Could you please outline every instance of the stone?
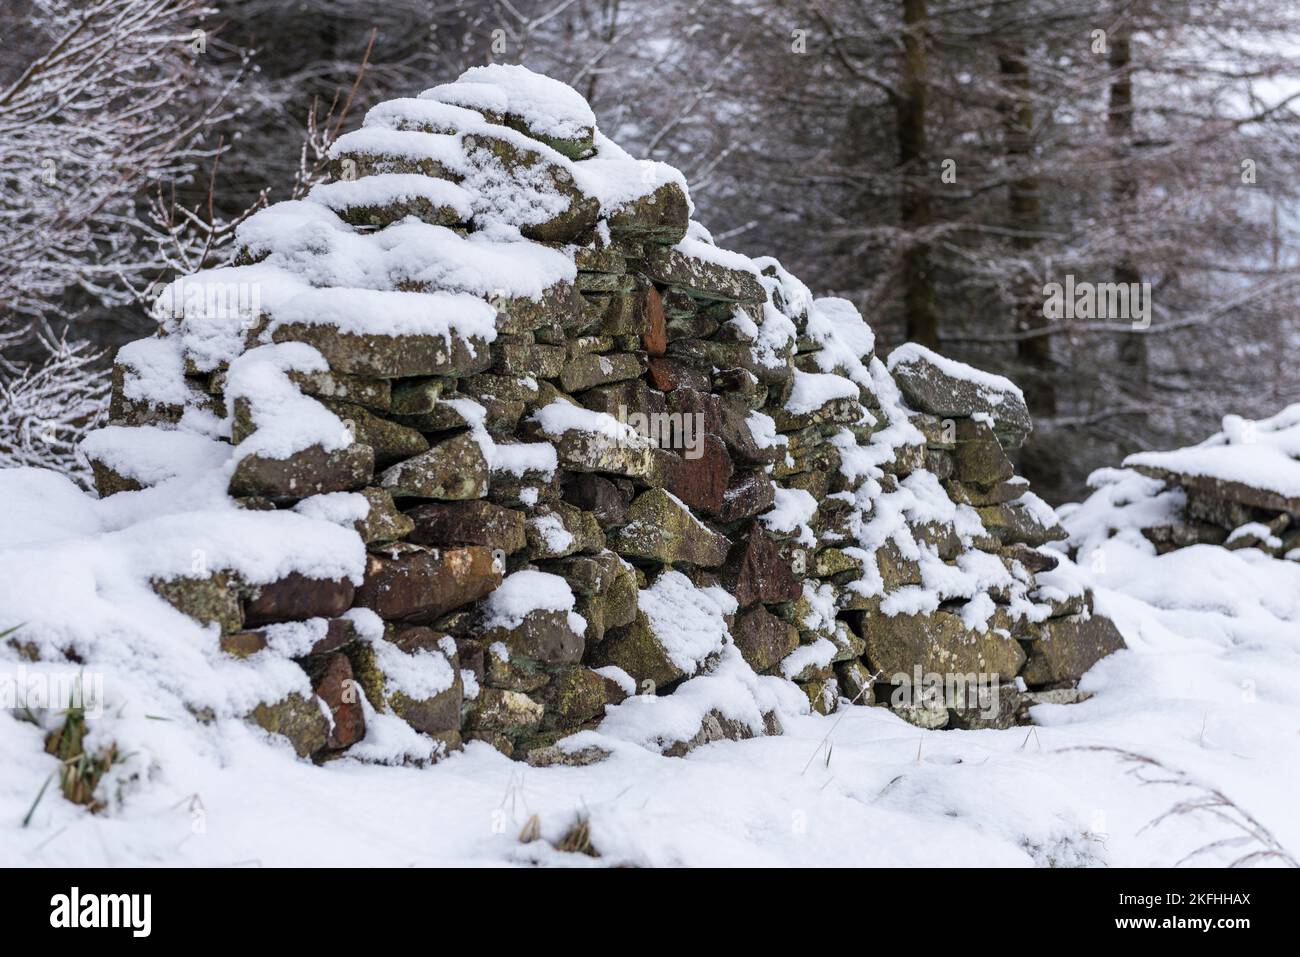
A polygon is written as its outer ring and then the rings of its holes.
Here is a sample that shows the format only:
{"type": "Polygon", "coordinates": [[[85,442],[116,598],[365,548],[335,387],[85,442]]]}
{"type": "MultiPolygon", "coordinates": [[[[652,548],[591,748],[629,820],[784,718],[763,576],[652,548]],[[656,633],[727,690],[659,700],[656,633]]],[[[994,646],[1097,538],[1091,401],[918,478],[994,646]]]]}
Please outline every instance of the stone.
{"type": "Polygon", "coordinates": [[[813,573],[816,577],[829,580],[836,580],[840,578],[855,581],[862,577],[863,568],[862,561],[856,556],[838,548],[828,547],[818,551],[815,556],[813,566],[813,573]]]}
{"type": "Polygon", "coordinates": [[[689,201],[679,183],[669,182],[617,209],[606,218],[612,235],[621,238],[630,238],[668,246],[676,245],[685,237],[689,220],[689,201]]]}
{"type": "Polygon", "coordinates": [[[997,634],[992,628],[983,633],[967,628],[958,615],[943,610],[929,613],[888,615],[862,615],[859,630],[865,640],[867,658],[871,669],[883,671],[881,680],[887,682],[899,674],[911,676],[918,665],[924,674],[963,674],[997,675],[1004,681],[1014,680],[1025,660],[1025,653],[1015,639],[997,634]]]}
{"type": "Polygon", "coordinates": [[[688,388],[707,391],[711,384],[709,374],[694,364],[673,356],[650,357],[647,364],[647,379],[654,388],[664,392],[670,392],[679,388],[688,388]]]}
{"type": "Polygon", "coordinates": [[[600,525],[593,514],[560,502],[538,506],[526,523],[526,535],[530,559],[537,560],[559,558],[579,552],[598,552],[605,548],[605,537],[600,525]]]}
{"type": "Polygon", "coordinates": [[[329,740],[329,723],[319,701],[314,695],[309,698],[297,693],[292,693],[280,701],[272,703],[259,703],[247,717],[250,721],[270,733],[286,737],[299,757],[307,757],[325,748],[329,740]]]}
{"type": "Polygon", "coordinates": [[[511,664],[518,665],[521,659],[545,669],[578,664],[582,659],[584,648],[584,637],[573,630],[568,612],[539,609],[530,612],[516,624],[501,624],[482,628],[477,637],[489,647],[499,642],[508,650],[511,664]]]}
{"type": "Polygon", "coordinates": [[[1234,505],[1274,512],[1283,512],[1300,517],[1300,497],[1288,496],[1266,489],[1239,482],[1220,479],[1209,476],[1181,473],[1169,469],[1138,464],[1134,467],[1138,472],[1187,490],[1190,505],[1193,499],[1197,502],[1200,513],[1191,517],[1222,524],[1230,530],[1246,523],[1240,513],[1230,507],[1234,505]],[[1221,516],[1224,521],[1214,521],[1221,516]]]}
{"type": "Polygon", "coordinates": [[[503,643],[493,643],[484,649],[485,676],[482,682],[492,687],[530,694],[544,687],[551,679],[551,672],[536,659],[512,655],[503,643]]]}
{"type": "Polygon", "coordinates": [[[275,459],[259,455],[248,455],[238,461],[229,483],[229,495],[236,497],[265,497],[273,500],[300,499],[324,493],[356,490],[368,484],[374,473],[374,453],[367,445],[353,444],[339,450],[326,452],[322,446],[314,445],[285,459],[275,459]]]}
{"type": "Polygon", "coordinates": [[[434,446],[422,454],[397,464],[384,471],[380,483],[395,497],[414,497],[447,500],[461,500],[481,498],[487,494],[489,475],[487,462],[477,441],[468,433],[461,433],[434,446]]]}
{"type": "Polygon", "coordinates": [[[581,272],[591,272],[621,274],[627,272],[627,259],[618,249],[611,246],[589,246],[576,247],[573,251],[574,265],[581,272]]]}
{"type": "MultiPolygon", "coordinates": [[[[1001,481],[987,487],[981,487],[950,480],[943,482],[944,489],[955,503],[978,508],[1009,503],[1023,496],[1027,486],[1022,480],[1001,481]]],[[[952,471],[956,472],[955,462],[952,471]]]]}
{"type": "Polygon", "coordinates": [[[618,704],[628,697],[616,682],[588,668],[576,666],[561,670],[538,696],[544,704],[545,712],[541,725],[542,730],[575,729],[588,722],[603,716],[608,705],[618,704]]]}
{"type": "Polygon", "coordinates": [[[103,462],[88,454],[87,458],[91,467],[94,485],[100,499],[122,492],[137,491],[145,488],[139,481],[121,474],[103,462]]]}
{"type": "Polygon", "coordinates": [[[578,272],[576,284],[579,291],[584,294],[624,294],[632,292],[636,284],[636,278],[629,274],[623,274],[592,272],[578,272]]]}
{"type": "Polygon", "coordinates": [[[990,729],[1003,730],[1014,727],[1020,723],[1020,715],[1025,706],[1024,695],[1011,684],[1000,685],[981,689],[976,701],[948,702],[949,728],[968,730],[979,730],[990,729]]]}
{"type": "Polygon", "coordinates": [[[1032,422],[1022,394],[1007,382],[1008,388],[993,388],[990,382],[976,382],[950,374],[935,361],[938,357],[928,351],[909,345],[906,357],[896,362],[891,355],[890,370],[896,383],[909,405],[918,410],[941,418],[968,418],[980,414],[991,418],[994,431],[1012,447],[1018,447],[1032,428],[1032,422]]]}
{"type": "Polygon", "coordinates": [[[503,571],[489,549],[479,546],[432,550],[409,546],[388,555],[373,552],[368,556],[364,582],[355,595],[355,605],[372,609],[384,620],[431,623],[444,614],[484,597],[501,584],[503,571]]]}
{"type": "Polygon", "coordinates": [[[304,394],[323,399],[328,399],[360,405],[378,411],[386,411],[391,403],[391,382],[386,379],[364,376],[356,376],[328,370],[310,372],[290,371],[288,376],[304,394]]]}
{"type": "Polygon", "coordinates": [[[643,318],[644,330],[642,334],[642,345],[649,356],[664,356],[667,350],[668,341],[666,321],[663,300],[658,290],[652,285],[647,284],[642,292],[639,304],[639,311],[643,318]]]}
{"type": "Polygon", "coordinates": [[[521,692],[486,687],[480,689],[479,697],[471,702],[465,722],[465,728],[470,731],[489,731],[498,733],[512,739],[519,738],[536,730],[544,717],[544,706],[521,692]]]}
{"type": "Polygon", "coordinates": [[[890,705],[890,710],[897,716],[908,723],[924,730],[940,730],[946,728],[950,718],[949,711],[940,700],[927,700],[911,704],[890,705]]]}
{"type": "Polygon", "coordinates": [[[808,698],[812,711],[823,716],[831,714],[837,710],[840,694],[838,684],[834,676],[830,676],[800,683],[799,686],[808,698]]]}
{"type": "Polygon", "coordinates": [[[954,456],[957,478],[962,482],[988,487],[1012,478],[1015,473],[1014,466],[1004,451],[992,427],[983,422],[964,419],[957,422],[954,456]]]}
{"type": "Polygon", "coordinates": [[[150,584],[156,594],[178,611],[203,624],[216,624],[223,633],[239,632],[243,627],[243,613],[240,599],[234,580],[224,572],[218,572],[205,577],[180,577],[169,580],[155,580],[150,584]]]}
{"type": "Polygon", "coordinates": [[[855,424],[862,418],[864,410],[856,397],[828,399],[816,408],[805,411],[793,412],[783,407],[772,409],[771,414],[779,432],[790,432],[813,426],[844,425],[855,424]]]}
{"type": "Polygon", "coordinates": [[[766,292],[755,276],[748,272],[729,268],[683,253],[672,247],[648,246],[640,267],[641,271],[656,283],[675,287],[699,299],[729,302],[763,302],[766,298],[766,292]]]}
{"type": "Polygon", "coordinates": [[[612,479],[590,473],[567,474],[563,482],[563,501],[593,514],[602,527],[607,528],[626,523],[627,508],[632,499],[634,491],[629,484],[621,485],[612,479]]]}
{"type": "Polygon", "coordinates": [[[454,207],[434,203],[426,197],[417,195],[407,195],[381,203],[349,203],[333,202],[329,205],[346,223],[362,227],[383,227],[411,217],[436,226],[453,227],[462,224],[461,214],[454,207]]]}
{"type": "Polygon", "coordinates": [[[218,396],[210,395],[200,383],[190,378],[182,378],[177,383],[185,394],[182,403],[164,402],[147,396],[133,397],[126,394],[127,379],[139,377],[140,370],[115,359],[111,375],[111,387],[108,414],[110,425],[137,426],[178,423],[188,408],[205,409],[219,416],[225,416],[224,404],[218,396]]]}
{"type": "Polygon", "coordinates": [[[246,658],[266,648],[267,644],[266,636],[260,631],[238,631],[230,634],[223,634],[219,640],[219,646],[223,652],[237,658],[246,658]]]}
{"type": "Polygon", "coordinates": [[[589,663],[594,667],[613,665],[622,669],[636,681],[638,688],[647,689],[652,693],[686,676],[686,672],[670,659],[663,643],[655,633],[652,623],[646,614],[638,609],[634,620],[630,625],[608,631],[604,639],[591,653],[589,663]]]}
{"type": "Polygon", "coordinates": [[[724,500],[717,517],[720,521],[728,524],[741,521],[760,514],[771,508],[775,500],[775,482],[760,470],[734,472],[724,495],[724,500]]]}
{"type": "Polygon", "coordinates": [[[794,625],[783,621],[760,605],[755,605],[737,615],[732,630],[733,640],[744,658],[756,672],[768,672],[799,646],[799,633],[794,625]]]}
{"type": "MultiPolygon", "coordinates": [[[[728,717],[717,709],[712,709],[703,716],[700,727],[690,738],[671,741],[663,747],[662,754],[668,757],[682,757],[699,747],[712,743],[725,740],[736,741],[745,740],[758,736],[757,732],[741,721],[728,717]]],[[[775,722],[775,715],[770,720],[775,722]]]]}
{"type": "Polygon", "coordinates": [[[688,509],[672,496],[660,489],[652,489],[637,496],[628,509],[628,523],[609,537],[609,548],[625,557],[671,565],[682,564],[711,568],[723,565],[731,544],[725,537],[711,530],[692,515],[688,509]]]}
{"type": "MultiPolygon", "coordinates": [[[[448,377],[428,377],[399,380],[393,384],[389,413],[401,422],[425,431],[437,431],[448,428],[454,428],[463,422],[463,417],[443,400],[457,397],[456,393],[461,380],[448,377]]],[[[482,374],[470,378],[481,379],[482,374]]]]}
{"type": "Polygon", "coordinates": [[[1040,519],[1035,509],[1026,505],[1010,503],[1006,504],[976,508],[985,529],[998,541],[1003,543],[1018,542],[1034,547],[1039,547],[1053,541],[1063,540],[1069,536],[1059,524],[1045,525],[1040,519]]]}
{"type": "Polygon", "coordinates": [[[358,493],[365,497],[369,505],[369,510],[365,518],[357,521],[354,525],[366,545],[392,542],[406,538],[414,529],[414,522],[398,509],[389,490],[369,486],[358,493]]]}
{"type": "Polygon", "coordinates": [[[875,682],[869,669],[860,660],[851,660],[835,664],[834,672],[842,694],[853,704],[868,706],[875,704],[874,686],[875,682]]]}
{"type": "Polygon", "coordinates": [[[466,501],[422,504],[406,513],[413,526],[409,540],[418,544],[436,546],[479,545],[509,556],[525,546],[525,515],[521,512],[500,506],[482,499],[466,501]]]}
{"type": "Polygon", "coordinates": [[[715,435],[705,434],[696,438],[696,448],[683,450],[665,460],[669,463],[665,472],[664,488],[691,508],[710,516],[717,516],[724,506],[726,493],[734,467],[724,442],[715,435]]]}
{"type": "MultiPolygon", "coordinates": [[[[333,618],[326,623],[324,635],[314,643],[301,661],[312,661],[342,649],[357,639],[358,635],[353,622],[346,618],[333,618]]],[[[223,652],[237,658],[246,658],[268,647],[267,629],[259,629],[223,634],[219,640],[219,646],[223,652]]]]}
{"type": "Polygon", "coordinates": [[[545,379],[558,378],[566,365],[567,351],[564,346],[540,344],[527,337],[500,337],[492,343],[493,370],[496,374],[504,376],[528,376],[545,379]]]}
{"type": "Polygon", "coordinates": [[[625,353],[601,354],[589,353],[576,356],[565,363],[559,377],[561,386],[566,392],[576,392],[606,384],[640,377],[644,370],[642,362],[636,355],[625,353]]]}
{"type": "Polygon", "coordinates": [[[751,523],[743,538],[732,546],[721,574],[722,584],[743,608],[756,602],[776,603],[797,601],[802,595],[802,588],[781,548],[766,534],[758,523],[751,523]]]}
{"type": "Polygon", "coordinates": [[[244,623],[255,625],[320,617],[335,618],[342,615],[351,605],[356,588],[348,579],[326,580],[310,578],[297,572],[292,572],[277,581],[253,587],[244,605],[244,623]]]}
{"type": "Polygon", "coordinates": [[[648,484],[662,484],[666,464],[663,451],[639,436],[628,438],[615,438],[605,434],[570,428],[557,437],[551,437],[554,443],[559,463],[563,468],[576,472],[597,472],[640,480],[648,484]]]}
{"type": "Polygon", "coordinates": [[[586,296],[586,313],[591,328],[603,335],[615,336],[626,335],[642,336],[646,330],[647,319],[635,293],[603,296],[586,296]]]}
{"type": "Polygon", "coordinates": [[[455,335],[448,339],[438,335],[393,335],[343,332],[335,326],[299,323],[285,323],[275,327],[272,332],[273,342],[302,341],[318,349],[329,363],[331,370],[352,375],[392,379],[425,376],[463,376],[488,370],[491,363],[491,352],[486,342],[478,338],[465,339],[455,335]]]}
{"type": "Polygon", "coordinates": [[[567,356],[571,359],[581,355],[607,353],[615,348],[615,337],[607,335],[588,335],[566,341],[566,348],[567,356]]]}
{"type": "Polygon", "coordinates": [[[578,135],[569,137],[558,137],[531,126],[524,117],[508,112],[502,115],[501,122],[505,125],[522,133],[550,147],[571,160],[580,160],[591,156],[595,150],[594,139],[595,131],[594,127],[585,127],[578,135]]]}
{"type": "Polygon", "coordinates": [[[999,554],[1008,561],[1018,562],[1029,572],[1036,574],[1052,571],[1059,565],[1059,559],[1050,552],[1040,548],[1035,548],[1019,543],[1012,543],[1001,548],[999,554]]]}
{"type": "MultiPolygon", "coordinates": [[[[567,201],[564,206],[539,221],[535,213],[523,215],[516,224],[525,237],[543,242],[564,243],[572,241],[594,226],[600,213],[600,201],[581,192],[568,169],[546,158],[540,151],[529,149],[515,141],[477,131],[460,137],[467,159],[482,171],[501,179],[497,189],[510,193],[514,198],[544,195],[548,199],[557,196],[567,201]]],[[[541,201],[541,196],[531,209],[550,211],[551,203],[541,201]]]]}
{"type": "Polygon", "coordinates": [[[1041,627],[1041,637],[1029,644],[1029,656],[1023,671],[1024,681],[1032,686],[1076,681],[1098,661],[1110,654],[1126,647],[1123,637],[1110,619],[1096,614],[1089,617],[1081,616],[1047,620],[1041,627]]]}
{"type": "Polygon", "coordinates": [[[610,415],[634,429],[653,444],[665,444],[657,441],[657,433],[665,431],[671,436],[673,432],[671,427],[666,430],[652,428],[655,422],[647,417],[663,414],[668,407],[663,393],[649,387],[643,379],[632,379],[590,389],[582,393],[578,398],[585,408],[610,415]]]}
{"type": "Polygon", "coordinates": [[[554,744],[531,748],[524,758],[531,767],[556,767],[560,766],[575,767],[587,766],[601,762],[610,756],[612,752],[595,745],[569,750],[554,744]]]}
{"type": "Polygon", "coordinates": [[[571,317],[582,312],[585,304],[574,283],[566,280],[561,280],[546,287],[538,297],[509,297],[499,290],[489,297],[489,302],[497,311],[496,327],[500,335],[513,335],[536,330],[552,323],[566,324],[572,321],[571,317]]]}
{"type": "MultiPolygon", "coordinates": [[[[371,705],[377,712],[392,712],[416,730],[442,740],[449,734],[460,730],[463,698],[462,676],[452,662],[447,662],[450,679],[447,687],[426,697],[417,697],[393,685],[392,677],[384,672],[380,657],[372,643],[362,641],[348,648],[348,657],[357,682],[371,705]]],[[[436,644],[431,648],[422,644],[399,651],[403,655],[436,655],[446,657],[436,644]]]]}
{"type": "Polygon", "coordinates": [[[360,702],[361,695],[358,684],[354,680],[350,662],[346,654],[334,653],[326,656],[315,683],[314,693],[329,709],[332,721],[325,746],[333,751],[345,749],[365,738],[364,712],[360,702]]]}

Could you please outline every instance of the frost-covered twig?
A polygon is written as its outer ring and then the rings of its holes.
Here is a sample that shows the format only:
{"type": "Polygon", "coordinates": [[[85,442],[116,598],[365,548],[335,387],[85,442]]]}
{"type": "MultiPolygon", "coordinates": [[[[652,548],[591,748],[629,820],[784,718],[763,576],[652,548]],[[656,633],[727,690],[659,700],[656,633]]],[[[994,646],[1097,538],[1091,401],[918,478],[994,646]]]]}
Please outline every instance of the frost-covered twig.
{"type": "Polygon", "coordinates": [[[77,445],[86,432],[102,424],[106,415],[108,384],[100,366],[101,355],[85,344],[71,344],[62,339],[51,348],[45,362],[27,368],[9,382],[0,381],[0,468],[26,466],[53,468],[88,483],[89,470],[77,452],[77,445]]]}
{"type": "Polygon", "coordinates": [[[1277,861],[1296,869],[1300,864],[1262,823],[1218,789],[1195,780],[1183,771],[1172,768],[1154,758],[1121,748],[1106,746],[1077,746],[1061,750],[1109,753],[1128,766],[1128,771],[1143,785],[1164,785],[1185,789],[1192,795],[1177,802],[1142,828],[1139,833],[1157,826],[1171,818],[1204,814],[1224,822],[1239,833],[1234,836],[1213,841],[1194,849],[1178,861],[1178,865],[1212,852],[1229,848],[1255,848],[1231,860],[1229,867],[1237,867],[1269,860],[1277,861]]]}

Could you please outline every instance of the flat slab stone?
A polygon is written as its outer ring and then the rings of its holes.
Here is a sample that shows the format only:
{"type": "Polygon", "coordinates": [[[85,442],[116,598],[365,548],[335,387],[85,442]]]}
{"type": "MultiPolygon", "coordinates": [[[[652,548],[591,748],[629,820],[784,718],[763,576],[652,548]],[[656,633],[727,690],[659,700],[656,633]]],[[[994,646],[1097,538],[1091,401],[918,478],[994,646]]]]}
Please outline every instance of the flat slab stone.
{"type": "Polygon", "coordinates": [[[502,582],[502,569],[489,549],[479,546],[466,547],[434,550],[406,548],[389,555],[372,553],[368,556],[364,582],[356,592],[355,605],[372,609],[384,620],[432,623],[444,614],[484,597],[502,582]]]}
{"type": "Polygon", "coordinates": [[[888,364],[895,381],[912,408],[944,418],[969,418],[978,414],[990,417],[995,431],[1001,436],[1012,439],[1012,445],[1018,445],[1032,429],[1032,421],[1021,391],[1007,380],[948,359],[910,342],[891,353],[888,364]]]}
{"type": "Polygon", "coordinates": [[[983,634],[966,627],[957,615],[942,610],[927,614],[906,615],[863,614],[861,627],[866,643],[867,657],[872,669],[884,671],[881,682],[890,682],[891,677],[900,674],[911,677],[918,666],[927,674],[971,674],[998,675],[1001,680],[1011,681],[1017,675],[1025,661],[1025,653],[1016,639],[999,635],[991,628],[983,634]]]}
{"type": "Polygon", "coordinates": [[[1030,644],[1030,653],[1022,674],[1027,684],[1034,686],[1077,680],[1102,658],[1126,647],[1123,637],[1110,619],[1099,614],[1085,618],[1081,616],[1049,620],[1041,625],[1041,636],[1030,644]]]}
{"type": "Polygon", "coordinates": [[[352,375],[385,378],[400,378],[426,376],[465,376],[488,370],[492,360],[487,342],[480,338],[445,337],[434,335],[391,335],[344,332],[333,326],[301,323],[285,323],[273,328],[272,337],[274,342],[295,341],[304,342],[318,349],[329,363],[332,370],[352,375]]]}
{"type": "Polygon", "coordinates": [[[725,302],[763,302],[766,298],[766,290],[752,273],[726,267],[683,253],[674,247],[662,246],[649,246],[640,265],[640,271],[657,283],[678,288],[697,298],[725,302]]]}

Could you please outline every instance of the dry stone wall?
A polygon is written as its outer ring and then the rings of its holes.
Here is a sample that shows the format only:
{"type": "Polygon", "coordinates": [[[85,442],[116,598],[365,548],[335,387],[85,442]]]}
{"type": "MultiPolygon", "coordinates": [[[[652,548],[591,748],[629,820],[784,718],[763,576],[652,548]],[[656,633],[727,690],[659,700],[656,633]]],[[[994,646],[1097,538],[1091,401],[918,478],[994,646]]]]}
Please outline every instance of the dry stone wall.
{"type": "Polygon", "coordinates": [[[533,763],[592,760],[601,750],[557,744],[580,730],[642,727],[642,741],[674,755],[711,740],[777,732],[792,700],[823,714],[851,702],[884,704],[923,727],[1008,726],[1038,700],[1070,701],[1079,675],[1122,642],[1082,589],[1055,573],[1056,516],[1015,474],[1009,454],[1032,428],[1021,394],[1011,383],[910,345],[878,359],[871,331],[848,301],[816,298],[771,258],[752,259],[717,247],[696,221],[683,177],[666,165],[633,159],[602,135],[575,91],[518,67],[483,67],[417,97],[380,104],[333,148],[333,182],[262,211],[240,226],[233,264],[174,282],[161,299],[158,335],[123,348],[115,366],[111,425],[85,443],[101,495],[130,495],[187,467],[224,485],[232,502],[247,512],[291,511],[354,528],[366,548],[362,573],[330,578],[309,567],[262,572],[219,567],[155,582],[157,595],[219,633],[220,652],[254,669],[269,656],[296,660],[314,691],[258,705],[247,717],[315,759],[367,755],[368,734],[396,719],[427,740],[431,757],[479,740],[533,763]],[[977,675],[1001,682],[997,708],[896,696],[899,686],[920,675],[977,675]],[[672,722],[646,733],[631,708],[649,696],[679,699],[672,722]]]}

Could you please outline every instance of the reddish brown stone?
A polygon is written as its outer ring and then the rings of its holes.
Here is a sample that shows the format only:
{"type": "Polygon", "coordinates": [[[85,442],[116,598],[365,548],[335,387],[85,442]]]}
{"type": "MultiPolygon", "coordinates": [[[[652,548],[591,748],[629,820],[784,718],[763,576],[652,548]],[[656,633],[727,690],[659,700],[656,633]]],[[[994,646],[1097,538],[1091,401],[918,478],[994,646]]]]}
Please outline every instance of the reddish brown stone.
{"type": "Polygon", "coordinates": [[[737,616],[732,630],[733,640],[745,659],[756,672],[764,672],[774,667],[799,646],[798,630],[794,625],[783,621],[768,611],[761,605],[756,605],[737,616]]]}
{"type": "Polygon", "coordinates": [[[409,541],[425,545],[448,546],[478,545],[510,554],[525,546],[525,519],[523,513],[481,499],[468,501],[424,504],[405,513],[415,524],[414,530],[407,536],[409,541]]]}
{"type": "Polygon", "coordinates": [[[779,546],[768,537],[757,523],[752,523],[744,540],[733,546],[722,572],[723,584],[743,607],[757,602],[776,603],[796,601],[802,593],[801,587],[779,546]]]}
{"type": "Polygon", "coordinates": [[[356,604],[371,609],[386,620],[420,623],[433,622],[445,613],[483,597],[502,583],[502,574],[489,549],[479,546],[437,550],[401,550],[393,554],[370,554],[364,582],[356,594],[356,604]]]}
{"type": "Polygon", "coordinates": [[[327,747],[334,750],[344,749],[361,740],[365,734],[364,714],[360,701],[362,694],[360,687],[354,680],[351,665],[347,656],[340,653],[329,654],[323,665],[314,690],[316,695],[328,706],[333,718],[333,725],[328,736],[327,747]]]}
{"type": "Polygon", "coordinates": [[[708,434],[697,437],[701,443],[694,451],[682,450],[671,459],[664,487],[688,506],[709,515],[717,515],[722,509],[729,481],[733,472],[732,461],[723,441],[716,436],[708,434]],[[698,454],[697,458],[689,458],[690,454],[698,454]]]}
{"type": "Polygon", "coordinates": [[[653,285],[646,287],[642,298],[641,307],[644,313],[646,324],[642,339],[645,350],[651,356],[663,356],[667,349],[666,319],[661,295],[653,285]]]}
{"type": "Polygon", "coordinates": [[[681,388],[690,388],[706,391],[710,388],[710,380],[707,374],[694,366],[671,357],[663,356],[652,356],[648,361],[646,377],[652,386],[666,393],[681,388]]]}
{"type": "Polygon", "coordinates": [[[760,514],[771,507],[775,498],[775,485],[769,476],[759,470],[738,472],[733,475],[724,496],[724,502],[718,516],[723,523],[732,523],[760,514]]]}
{"type": "Polygon", "coordinates": [[[681,388],[668,395],[668,407],[671,412],[700,417],[696,421],[704,432],[720,435],[723,427],[723,400],[718,396],[692,388],[681,388]]]}
{"type": "Polygon", "coordinates": [[[245,624],[262,624],[319,617],[336,618],[351,606],[356,587],[348,580],[325,580],[308,578],[294,571],[278,581],[259,587],[255,596],[245,601],[245,624]]]}

